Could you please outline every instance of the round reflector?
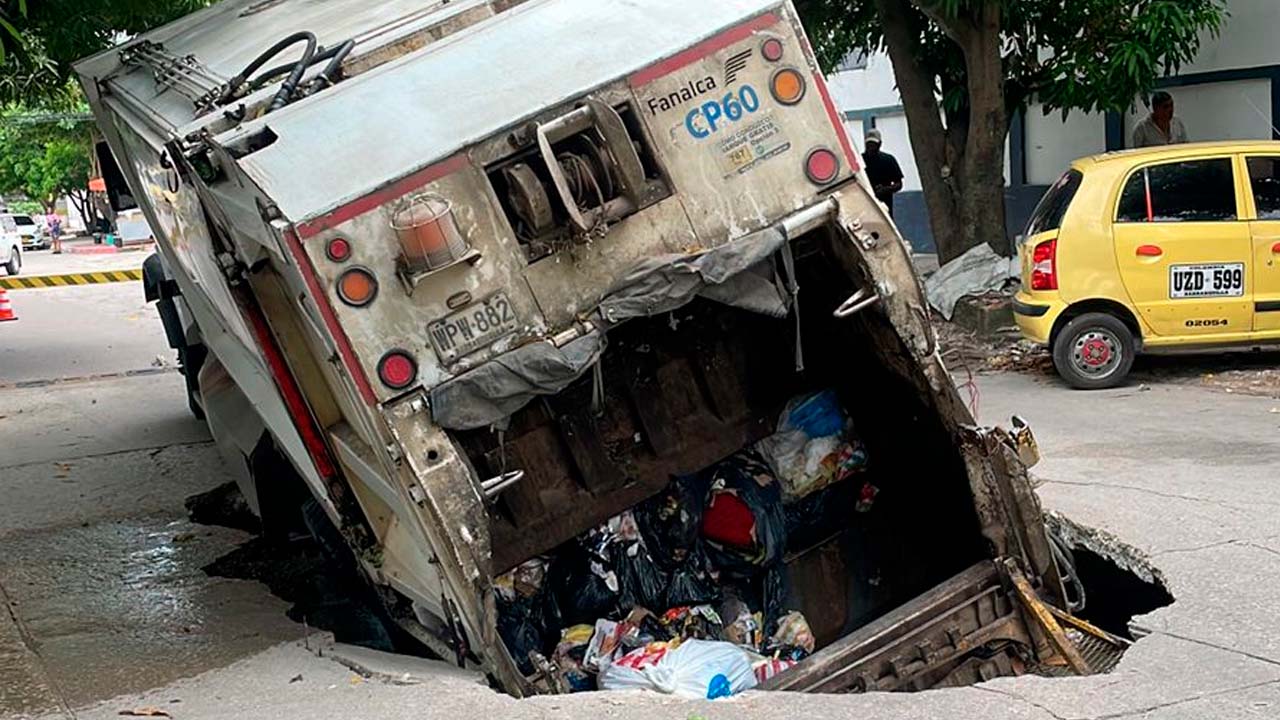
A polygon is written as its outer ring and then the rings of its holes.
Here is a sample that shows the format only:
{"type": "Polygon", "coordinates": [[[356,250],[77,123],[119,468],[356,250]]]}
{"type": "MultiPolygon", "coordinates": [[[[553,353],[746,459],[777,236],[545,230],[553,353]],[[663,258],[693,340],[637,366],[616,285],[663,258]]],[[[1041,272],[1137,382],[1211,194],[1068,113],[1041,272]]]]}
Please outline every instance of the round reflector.
{"type": "Polygon", "coordinates": [[[360,307],[367,305],[375,298],[378,288],[377,280],[368,269],[361,267],[356,267],[345,271],[339,276],[337,284],[337,293],[340,299],[349,306],[360,307]]]}
{"type": "Polygon", "coordinates": [[[387,352],[380,360],[377,367],[378,376],[382,383],[392,389],[398,390],[407,387],[415,381],[418,369],[415,360],[404,350],[395,349],[387,352]]]}
{"type": "Polygon", "coordinates": [[[775,38],[771,38],[764,41],[761,47],[761,55],[768,61],[775,62],[781,59],[783,55],[784,47],[781,41],[775,38]]]}
{"type": "Polygon", "coordinates": [[[338,237],[330,240],[326,245],[326,255],[331,261],[338,262],[343,262],[350,258],[351,254],[351,244],[344,238],[338,237]]]}
{"type": "Polygon", "coordinates": [[[805,94],[806,86],[803,76],[793,68],[783,68],[774,73],[770,82],[771,93],[776,100],[785,105],[793,105],[799,102],[805,94]]]}
{"type": "Polygon", "coordinates": [[[807,156],[805,162],[805,171],[808,178],[816,184],[826,184],[835,179],[839,170],[839,160],[835,153],[826,148],[818,148],[811,151],[807,156]]]}

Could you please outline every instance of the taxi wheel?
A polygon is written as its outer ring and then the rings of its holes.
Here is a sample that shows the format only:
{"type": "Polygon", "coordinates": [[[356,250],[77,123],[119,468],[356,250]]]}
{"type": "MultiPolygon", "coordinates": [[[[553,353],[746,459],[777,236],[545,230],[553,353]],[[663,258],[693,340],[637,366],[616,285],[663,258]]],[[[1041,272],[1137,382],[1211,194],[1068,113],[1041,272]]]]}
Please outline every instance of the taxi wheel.
{"type": "Polygon", "coordinates": [[[1053,353],[1054,365],[1063,379],[1076,389],[1100,389],[1114,387],[1124,382],[1132,366],[1136,350],[1136,343],[1132,332],[1122,321],[1111,315],[1103,313],[1086,313],[1070,320],[1058,334],[1054,342],[1053,353]]]}

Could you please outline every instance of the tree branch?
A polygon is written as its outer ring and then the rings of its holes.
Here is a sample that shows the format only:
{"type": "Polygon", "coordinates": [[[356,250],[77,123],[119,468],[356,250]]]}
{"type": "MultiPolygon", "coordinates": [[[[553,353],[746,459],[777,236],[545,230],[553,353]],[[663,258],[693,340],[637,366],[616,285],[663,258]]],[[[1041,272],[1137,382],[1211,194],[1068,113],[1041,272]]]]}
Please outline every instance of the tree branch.
{"type": "Polygon", "coordinates": [[[974,30],[974,26],[967,19],[960,15],[952,17],[939,8],[937,0],[910,0],[919,9],[954,41],[963,47],[974,30]]]}

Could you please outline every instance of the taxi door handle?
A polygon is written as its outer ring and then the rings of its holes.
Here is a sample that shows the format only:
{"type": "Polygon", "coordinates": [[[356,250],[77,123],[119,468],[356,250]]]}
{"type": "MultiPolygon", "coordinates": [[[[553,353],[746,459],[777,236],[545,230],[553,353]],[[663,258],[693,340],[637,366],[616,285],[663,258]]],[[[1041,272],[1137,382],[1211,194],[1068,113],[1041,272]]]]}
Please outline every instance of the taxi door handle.
{"type": "Polygon", "coordinates": [[[1137,256],[1144,257],[1158,257],[1163,254],[1163,250],[1159,246],[1153,245],[1141,245],[1136,248],[1135,253],[1137,256]]]}

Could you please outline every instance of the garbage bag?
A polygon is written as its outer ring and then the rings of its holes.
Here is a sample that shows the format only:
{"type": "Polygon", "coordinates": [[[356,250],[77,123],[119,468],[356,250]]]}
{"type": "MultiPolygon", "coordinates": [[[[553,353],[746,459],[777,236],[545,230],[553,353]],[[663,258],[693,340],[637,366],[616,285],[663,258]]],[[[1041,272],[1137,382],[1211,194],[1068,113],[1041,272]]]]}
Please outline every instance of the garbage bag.
{"type": "Polygon", "coordinates": [[[717,611],[709,605],[690,606],[670,608],[662,617],[662,624],[672,636],[684,639],[719,639],[723,623],[717,611]]]}
{"type": "Polygon", "coordinates": [[[781,491],[773,471],[755,451],[746,449],[713,466],[702,527],[712,565],[723,572],[751,575],[757,573],[757,568],[781,561],[785,552],[786,538],[786,521],[781,499],[781,491]]]}
{"type": "Polygon", "coordinates": [[[498,614],[497,628],[500,636],[522,673],[533,674],[534,667],[529,658],[530,652],[536,652],[544,656],[551,656],[560,637],[561,620],[552,595],[544,589],[532,596],[516,595],[512,598],[508,598],[499,593],[496,598],[498,614]]]}
{"type": "Polygon", "coordinates": [[[702,548],[697,548],[671,573],[662,601],[656,607],[670,607],[710,604],[719,600],[721,594],[720,590],[712,580],[707,570],[707,560],[702,548]]]}
{"type": "Polygon", "coordinates": [[[792,401],[784,413],[782,430],[796,429],[803,432],[811,438],[816,438],[840,434],[845,428],[846,416],[834,391],[828,389],[792,401]]]}
{"type": "Polygon", "coordinates": [[[598,530],[594,530],[575,542],[569,543],[554,560],[548,572],[547,585],[553,590],[562,621],[565,625],[592,624],[599,618],[613,615],[619,611],[620,597],[620,583],[608,555],[608,550],[598,530]]]}
{"type": "Polygon", "coordinates": [[[616,542],[611,546],[611,553],[618,582],[620,603],[622,607],[661,607],[666,593],[668,579],[654,560],[641,539],[630,543],[616,542]]]}
{"type": "Polygon", "coordinates": [[[663,491],[642,503],[635,510],[634,515],[645,544],[652,557],[664,570],[672,571],[685,564],[686,560],[697,551],[700,543],[700,528],[703,499],[695,478],[678,478],[668,485],[663,491]]]}
{"type": "Polygon", "coordinates": [[[752,656],[751,660],[754,673],[758,684],[762,684],[773,677],[787,671],[799,662],[791,659],[757,656],[752,656]]]}
{"type": "Polygon", "coordinates": [[[647,689],[691,699],[714,699],[732,695],[757,686],[757,679],[748,655],[745,651],[727,642],[692,639],[679,643],[657,644],[636,650],[616,660],[601,672],[599,680],[600,688],[606,690],[647,689]]]}
{"type": "Polygon", "coordinates": [[[515,568],[495,578],[494,583],[494,590],[498,595],[506,600],[511,601],[519,597],[531,597],[539,593],[543,587],[547,562],[544,558],[536,557],[526,561],[515,568]]]}
{"type": "Polygon", "coordinates": [[[612,662],[620,645],[621,635],[619,631],[620,623],[601,618],[596,623],[583,659],[583,667],[590,672],[598,672],[601,667],[612,662]]]}
{"type": "Polygon", "coordinates": [[[793,399],[781,413],[775,434],[760,441],[756,447],[780,479],[784,500],[789,503],[794,502],[845,478],[867,465],[867,455],[860,442],[853,436],[851,423],[833,390],[827,390],[793,399]]]}
{"type": "Polygon", "coordinates": [[[761,649],[764,638],[762,628],[763,622],[761,614],[753,611],[747,604],[737,597],[728,597],[720,607],[720,615],[724,622],[721,634],[721,639],[739,646],[749,648],[757,651],[761,649]]]}
{"type": "Polygon", "coordinates": [[[594,680],[588,673],[585,667],[585,657],[595,629],[592,625],[575,625],[564,629],[553,656],[553,660],[557,668],[561,682],[570,692],[577,692],[593,690],[595,685],[594,680]]]}
{"type": "Polygon", "coordinates": [[[798,648],[803,650],[806,654],[810,654],[814,651],[816,644],[815,638],[805,617],[799,611],[793,611],[781,617],[778,622],[777,627],[766,645],[766,650],[771,653],[776,650],[787,648],[798,648]]]}

